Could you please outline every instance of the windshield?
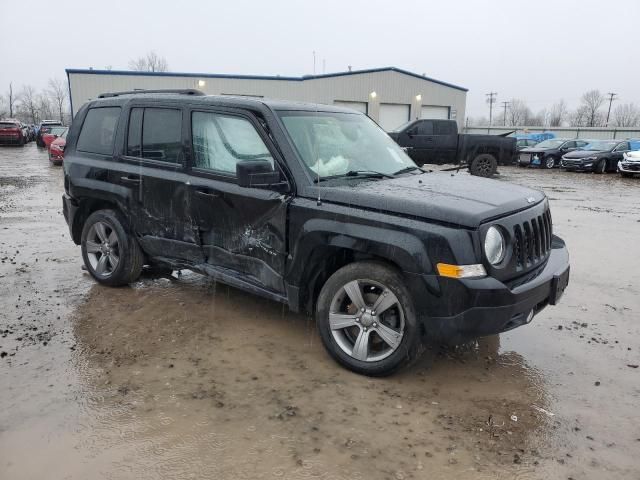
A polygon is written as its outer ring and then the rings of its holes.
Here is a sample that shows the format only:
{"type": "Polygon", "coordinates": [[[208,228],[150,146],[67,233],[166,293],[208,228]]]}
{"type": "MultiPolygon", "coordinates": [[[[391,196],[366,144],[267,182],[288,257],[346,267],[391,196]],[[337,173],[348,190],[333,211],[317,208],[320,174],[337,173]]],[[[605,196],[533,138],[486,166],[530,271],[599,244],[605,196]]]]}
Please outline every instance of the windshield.
{"type": "Polygon", "coordinates": [[[536,145],[536,148],[545,149],[557,148],[561,146],[565,141],[566,140],[554,139],[549,139],[551,140],[546,140],[536,145]]]}
{"type": "Polygon", "coordinates": [[[395,142],[367,116],[349,113],[281,111],[279,115],[301,158],[313,177],[323,178],[343,175],[355,171],[378,172],[382,174],[389,175],[409,167],[417,168],[415,164],[395,142]]]}
{"type": "Polygon", "coordinates": [[[408,125],[414,122],[414,120],[410,120],[393,129],[391,132],[400,132],[404,130],[408,125]]]}
{"type": "Polygon", "coordinates": [[[66,127],[51,127],[49,131],[50,134],[59,136],[61,135],[66,131],[66,127]]]}
{"type": "Polygon", "coordinates": [[[584,147],[583,150],[592,151],[607,151],[611,150],[616,146],[618,142],[612,141],[593,141],[584,147]]]}

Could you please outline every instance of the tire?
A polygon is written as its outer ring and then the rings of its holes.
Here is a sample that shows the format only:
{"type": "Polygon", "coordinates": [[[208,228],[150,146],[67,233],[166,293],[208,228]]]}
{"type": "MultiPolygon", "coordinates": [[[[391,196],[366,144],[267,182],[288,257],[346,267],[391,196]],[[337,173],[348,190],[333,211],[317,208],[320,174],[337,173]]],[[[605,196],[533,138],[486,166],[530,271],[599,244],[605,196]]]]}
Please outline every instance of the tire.
{"type": "Polygon", "coordinates": [[[594,173],[599,174],[607,173],[606,172],[606,160],[602,158],[594,167],[594,173]]]}
{"type": "Polygon", "coordinates": [[[480,154],[474,158],[470,165],[469,170],[472,175],[483,177],[490,177],[496,173],[497,167],[497,162],[496,158],[492,155],[488,154],[480,154]]]}
{"type": "Polygon", "coordinates": [[[125,229],[126,224],[119,213],[113,210],[98,210],[90,215],[84,224],[81,236],[81,248],[83,260],[87,270],[98,283],[110,286],[122,286],[137,280],[141,273],[144,261],[144,257],[136,238],[125,229]]]}
{"type": "Polygon", "coordinates": [[[556,166],[557,162],[556,158],[552,156],[549,156],[544,159],[544,162],[541,162],[541,167],[545,169],[552,169],[556,166]]]}
{"type": "Polygon", "coordinates": [[[417,359],[422,351],[422,341],[412,298],[399,272],[381,263],[370,261],[363,261],[350,264],[338,270],[325,283],[318,298],[316,310],[316,323],[323,344],[328,352],[339,364],[356,373],[371,376],[386,376],[417,359]],[[383,314],[373,311],[377,301],[384,301],[383,314]]]}
{"type": "Polygon", "coordinates": [[[624,172],[620,172],[622,176],[622,177],[626,178],[630,178],[634,176],[633,175],[632,173],[624,172]]]}

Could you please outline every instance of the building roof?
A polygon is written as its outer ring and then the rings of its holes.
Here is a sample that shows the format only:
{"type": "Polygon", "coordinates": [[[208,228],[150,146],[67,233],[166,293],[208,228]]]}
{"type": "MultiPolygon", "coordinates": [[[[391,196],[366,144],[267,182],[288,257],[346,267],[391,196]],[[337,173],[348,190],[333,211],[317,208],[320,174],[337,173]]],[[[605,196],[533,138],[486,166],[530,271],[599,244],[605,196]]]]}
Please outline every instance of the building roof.
{"type": "Polygon", "coordinates": [[[219,78],[230,79],[253,80],[272,80],[295,81],[303,81],[337,77],[392,71],[409,76],[441,85],[466,92],[469,90],[466,88],[421,75],[409,71],[394,67],[382,67],[378,68],[314,75],[307,75],[299,77],[291,76],[242,75],[228,74],[195,73],[177,72],[152,72],[121,70],[74,69],[70,68],[66,69],[67,76],[71,74],[117,75],[143,76],[176,77],[219,78]]]}

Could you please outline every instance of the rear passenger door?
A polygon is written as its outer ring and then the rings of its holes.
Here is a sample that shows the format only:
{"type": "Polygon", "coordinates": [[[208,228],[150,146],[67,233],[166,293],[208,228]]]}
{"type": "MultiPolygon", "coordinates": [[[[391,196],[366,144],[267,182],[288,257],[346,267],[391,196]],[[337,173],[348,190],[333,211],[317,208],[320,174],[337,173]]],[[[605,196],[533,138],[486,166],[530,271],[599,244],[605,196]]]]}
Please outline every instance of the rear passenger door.
{"type": "Polygon", "coordinates": [[[197,108],[190,112],[192,143],[190,190],[191,215],[199,232],[204,258],[214,268],[230,272],[244,281],[278,294],[285,292],[283,279],[286,256],[286,218],[289,196],[274,190],[255,188],[244,188],[237,185],[236,174],[236,164],[244,160],[264,159],[270,161],[279,170],[276,162],[277,152],[252,114],[241,110],[197,108]]]}
{"type": "Polygon", "coordinates": [[[151,256],[185,260],[199,264],[203,260],[190,214],[186,168],[185,141],[187,135],[183,108],[174,105],[142,104],[132,105],[128,112],[124,146],[120,156],[120,169],[113,172],[115,182],[134,191],[131,200],[131,209],[134,227],[146,252],[151,256]]]}

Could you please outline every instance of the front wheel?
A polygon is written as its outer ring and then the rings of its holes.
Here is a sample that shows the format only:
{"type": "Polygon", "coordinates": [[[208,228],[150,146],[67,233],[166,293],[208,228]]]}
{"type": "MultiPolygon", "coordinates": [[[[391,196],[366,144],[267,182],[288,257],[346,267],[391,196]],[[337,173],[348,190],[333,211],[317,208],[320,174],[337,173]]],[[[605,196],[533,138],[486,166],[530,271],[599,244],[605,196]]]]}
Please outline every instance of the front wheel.
{"type": "Polygon", "coordinates": [[[94,279],[103,284],[111,286],[118,286],[125,285],[134,281],[139,277],[143,266],[143,254],[135,238],[126,231],[125,223],[117,212],[113,210],[98,210],[90,215],[84,225],[81,237],[81,247],[83,259],[87,269],[94,279]]]}
{"type": "Polygon", "coordinates": [[[543,163],[542,161],[542,166],[546,169],[553,169],[556,165],[556,161],[555,157],[551,156],[549,156],[543,160],[545,161],[543,163]]]}
{"type": "Polygon", "coordinates": [[[388,375],[419,357],[422,345],[412,299],[401,276],[396,270],[378,262],[364,261],[347,265],[336,272],[327,280],[318,297],[316,313],[317,326],[323,343],[329,354],[339,363],[348,369],[361,374],[372,376],[383,376],[388,375]]]}
{"type": "Polygon", "coordinates": [[[595,165],[594,169],[594,173],[598,174],[602,174],[606,172],[606,160],[602,159],[595,165]]]}
{"type": "Polygon", "coordinates": [[[493,155],[487,154],[480,154],[474,158],[470,165],[469,170],[472,175],[483,177],[490,177],[496,173],[497,167],[497,161],[493,155]]]}

